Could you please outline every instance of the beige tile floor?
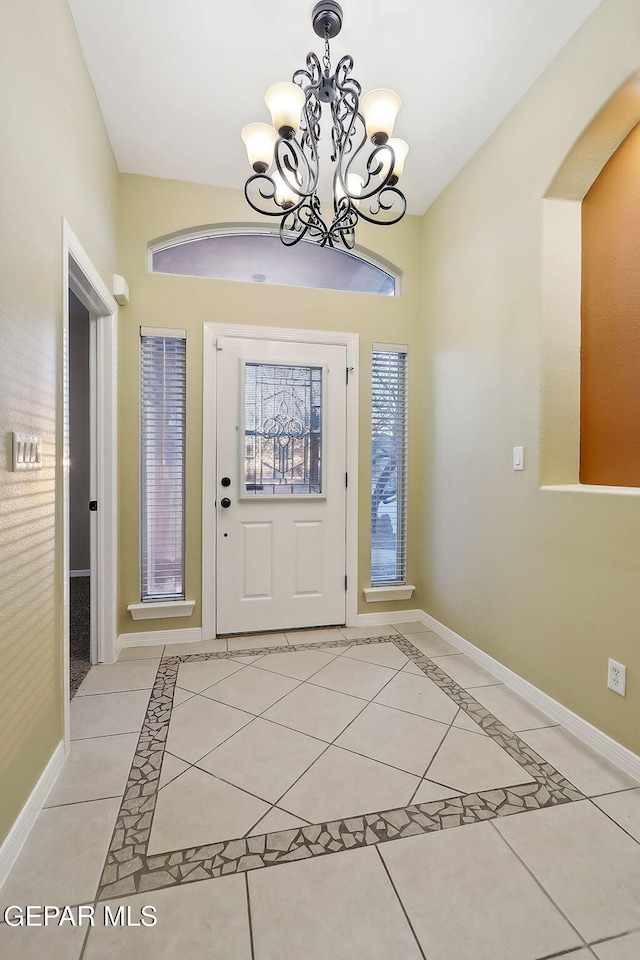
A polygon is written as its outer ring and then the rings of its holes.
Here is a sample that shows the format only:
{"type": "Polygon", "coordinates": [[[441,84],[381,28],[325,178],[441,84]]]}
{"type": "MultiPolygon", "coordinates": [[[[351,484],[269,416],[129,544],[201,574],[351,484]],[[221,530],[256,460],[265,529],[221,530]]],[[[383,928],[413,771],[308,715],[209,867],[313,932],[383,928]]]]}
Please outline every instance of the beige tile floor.
{"type": "Polygon", "coordinates": [[[337,853],[119,898],[108,906],[125,908],[133,924],[145,905],[155,906],[157,926],[104,926],[104,902],[95,902],[102,869],[163,648],[127,648],[116,665],[92,668],[71,705],[72,751],[0,895],[0,904],[96,905],[96,926],[15,927],[0,922],[0,957],[12,960],[148,960],[285,960],[623,960],[640,958],[640,786],[418,623],[375,628],[296,632],[167,647],[165,655],[229,652],[229,658],[180,664],[148,853],[276,831],[528,782],[530,775],[391,642],[277,653],[252,653],[290,644],[356,640],[397,633],[404,636],[575,785],[586,799],[337,853]]]}

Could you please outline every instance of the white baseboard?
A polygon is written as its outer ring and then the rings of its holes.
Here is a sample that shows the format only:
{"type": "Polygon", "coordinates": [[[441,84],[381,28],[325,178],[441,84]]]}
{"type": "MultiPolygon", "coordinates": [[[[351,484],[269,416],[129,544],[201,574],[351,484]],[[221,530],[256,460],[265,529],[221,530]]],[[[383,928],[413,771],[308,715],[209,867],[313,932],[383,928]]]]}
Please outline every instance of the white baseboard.
{"type": "Polygon", "coordinates": [[[70,570],[68,575],[72,578],[77,577],[89,577],[91,574],[91,570],[70,570]]]}
{"type": "Polygon", "coordinates": [[[640,757],[636,754],[514,672],[492,657],[423,611],[414,619],[419,619],[431,630],[458,649],[535,707],[542,711],[599,754],[617,766],[630,776],[640,781],[640,757]]]}
{"type": "Polygon", "coordinates": [[[65,759],[64,743],[61,741],[56,748],[27,801],[20,812],[9,833],[0,848],[0,887],[2,887],[47,799],[49,793],[62,769],[65,759]]]}
{"type": "Polygon", "coordinates": [[[126,647],[150,645],[178,643],[197,642],[202,640],[202,628],[172,629],[120,634],[117,639],[117,645],[118,651],[126,647]]]}
{"type": "Polygon", "coordinates": [[[357,620],[357,627],[364,627],[380,625],[386,625],[390,623],[403,623],[417,621],[422,621],[425,615],[423,611],[419,609],[411,609],[413,610],[391,611],[376,613],[359,614],[357,620]]]}

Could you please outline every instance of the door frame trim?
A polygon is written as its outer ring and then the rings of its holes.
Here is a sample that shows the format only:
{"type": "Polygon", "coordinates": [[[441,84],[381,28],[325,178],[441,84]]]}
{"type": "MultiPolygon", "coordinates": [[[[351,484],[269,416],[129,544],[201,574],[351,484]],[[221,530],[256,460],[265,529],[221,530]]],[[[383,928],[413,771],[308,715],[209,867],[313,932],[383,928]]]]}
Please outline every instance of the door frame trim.
{"type": "Polygon", "coordinates": [[[114,662],[116,655],[117,543],[117,383],[118,305],[65,218],[62,219],[62,290],[63,298],[61,367],[62,401],[62,566],[63,588],[62,623],[65,751],[70,745],[69,682],[69,639],[70,617],[69,579],[70,561],[69,536],[70,521],[69,500],[69,415],[70,405],[69,334],[69,288],[74,292],[96,320],[95,327],[96,351],[96,382],[92,388],[95,398],[95,431],[96,469],[94,493],[100,508],[95,515],[95,546],[92,565],[95,557],[96,567],[92,572],[98,584],[96,611],[97,662],[114,662]]]}
{"type": "Polygon", "coordinates": [[[217,474],[216,453],[217,446],[216,397],[216,340],[219,336],[288,342],[311,343],[345,346],[349,378],[346,390],[346,468],[349,479],[346,494],[345,536],[347,587],[345,594],[345,614],[347,626],[356,626],[358,617],[358,424],[359,402],[359,334],[351,333],[268,327],[207,322],[203,326],[203,451],[202,476],[202,634],[204,641],[216,638],[216,559],[215,555],[217,518],[215,506],[215,496],[207,496],[207,491],[215,491],[217,474]]]}

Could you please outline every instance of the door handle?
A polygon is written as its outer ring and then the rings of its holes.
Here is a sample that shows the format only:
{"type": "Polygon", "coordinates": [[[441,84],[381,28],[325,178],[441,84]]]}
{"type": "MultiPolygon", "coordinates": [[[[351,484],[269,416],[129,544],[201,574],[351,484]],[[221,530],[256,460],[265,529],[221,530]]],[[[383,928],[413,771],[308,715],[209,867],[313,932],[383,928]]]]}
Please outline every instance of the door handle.
{"type": "Polygon", "coordinates": [[[221,499],[220,503],[221,507],[226,508],[230,507],[231,503],[231,500],[227,497],[225,497],[221,499]]]}

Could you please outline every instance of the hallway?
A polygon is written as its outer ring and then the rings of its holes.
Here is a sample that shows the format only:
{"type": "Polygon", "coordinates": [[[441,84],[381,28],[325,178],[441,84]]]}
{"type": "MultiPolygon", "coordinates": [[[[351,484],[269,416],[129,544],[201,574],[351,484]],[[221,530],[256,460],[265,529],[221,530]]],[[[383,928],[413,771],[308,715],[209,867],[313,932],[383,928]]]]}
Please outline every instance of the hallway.
{"type": "Polygon", "coordinates": [[[73,750],[1,894],[2,905],[95,905],[95,925],[0,926],[0,955],[17,960],[106,960],[110,958],[215,958],[219,960],[347,960],[536,960],[559,957],[635,960],[640,953],[640,789],[635,781],[594,753],[418,622],[359,629],[329,629],[231,638],[202,643],[125,649],[117,665],[93,667],[71,704],[73,750]],[[104,906],[130,908],[129,922],[139,924],[142,906],[155,907],[156,926],[104,926],[104,906]]]}

